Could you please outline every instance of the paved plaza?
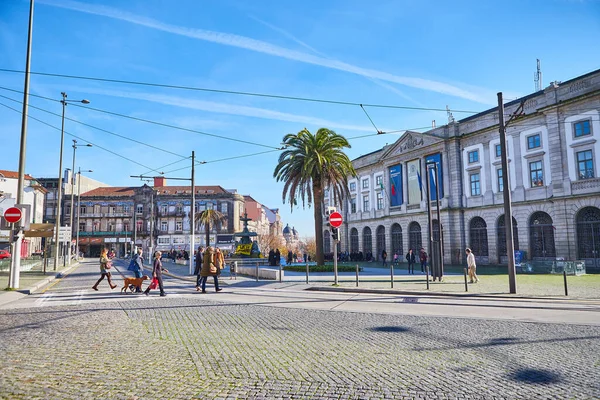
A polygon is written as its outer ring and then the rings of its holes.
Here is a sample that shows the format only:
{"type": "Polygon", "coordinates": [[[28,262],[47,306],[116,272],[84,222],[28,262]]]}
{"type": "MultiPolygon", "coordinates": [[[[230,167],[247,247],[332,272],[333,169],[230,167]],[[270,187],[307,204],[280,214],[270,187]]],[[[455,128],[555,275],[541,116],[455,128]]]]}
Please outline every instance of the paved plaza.
{"type": "MultiPolygon", "coordinates": [[[[234,285],[225,286],[225,292],[198,294],[185,282],[167,278],[167,297],[161,299],[155,291],[149,296],[121,295],[104,284],[98,293],[89,288],[97,277],[96,264],[83,264],[43,293],[24,297],[0,309],[0,342],[2,346],[0,362],[0,399],[83,399],[503,399],[591,399],[600,397],[600,324],[538,323],[496,318],[498,314],[510,312],[498,307],[486,318],[469,318],[468,309],[457,304],[447,308],[451,317],[391,314],[364,299],[365,311],[342,311],[341,305],[317,308],[330,302],[326,293],[306,292],[295,294],[274,290],[272,296],[280,296],[277,307],[264,301],[260,289],[236,289],[234,285]]],[[[392,305],[398,308],[412,306],[399,302],[392,305]]],[[[576,311],[599,314],[597,308],[581,311],[576,311]]]]}

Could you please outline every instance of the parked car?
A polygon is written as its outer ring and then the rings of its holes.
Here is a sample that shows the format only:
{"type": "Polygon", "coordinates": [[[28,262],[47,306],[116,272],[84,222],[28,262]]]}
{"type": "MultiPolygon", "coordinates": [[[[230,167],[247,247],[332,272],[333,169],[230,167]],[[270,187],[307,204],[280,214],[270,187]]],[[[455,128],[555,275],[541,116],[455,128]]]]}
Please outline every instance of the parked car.
{"type": "Polygon", "coordinates": [[[0,259],[10,258],[11,256],[11,255],[8,250],[0,250],[0,259]]]}

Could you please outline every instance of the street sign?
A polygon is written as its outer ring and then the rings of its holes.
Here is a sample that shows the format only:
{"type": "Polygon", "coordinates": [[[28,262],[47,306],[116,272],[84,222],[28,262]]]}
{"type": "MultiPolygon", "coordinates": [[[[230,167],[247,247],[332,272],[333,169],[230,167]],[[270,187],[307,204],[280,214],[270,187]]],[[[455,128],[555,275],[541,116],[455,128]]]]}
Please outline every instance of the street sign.
{"type": "Polygon", "coordinates": [[[11,207],[6,210],[4,214],[4,217],[8,223],[16,223],[20,221],[22,217],[22,212],[19,208],[13,207],[11,207]]]}
{"type": "Polygon", "coordinates": [[[342,216],[339,212],[334,212],[330,214],[329,219],[330,225],[335,228],[337,228],[341,226],[343,221],[342,216]]]}

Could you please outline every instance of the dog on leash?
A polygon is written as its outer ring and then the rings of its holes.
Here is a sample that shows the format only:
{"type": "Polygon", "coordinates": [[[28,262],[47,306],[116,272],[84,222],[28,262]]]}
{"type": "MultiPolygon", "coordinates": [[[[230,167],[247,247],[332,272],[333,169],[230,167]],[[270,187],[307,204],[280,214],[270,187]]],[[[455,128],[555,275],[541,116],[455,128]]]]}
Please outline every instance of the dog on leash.
{"type": "Polygon", "coordinates": [[[141,291],[141,287],[144,280],[148,280],[150,278],[149,277],[145,275],[140,278],[134,278],[130,277],[124,278],[124,285],[122,289],[121,288],[121,293],[125,292],[127,295],[127,293],[128,288],[133,294],[134,290],[136,290],[141,291]]]}

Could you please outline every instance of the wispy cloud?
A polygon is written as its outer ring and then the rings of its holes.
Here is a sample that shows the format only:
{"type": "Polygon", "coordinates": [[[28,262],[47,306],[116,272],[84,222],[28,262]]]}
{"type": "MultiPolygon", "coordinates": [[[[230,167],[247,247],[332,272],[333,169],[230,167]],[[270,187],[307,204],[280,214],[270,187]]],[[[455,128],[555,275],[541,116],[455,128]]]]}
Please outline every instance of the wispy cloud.
{"type": "MultiPolygon", "coordinates": [[[[329,60],[338,61],[319,51],[305,42],[296,37],[288,31],[269,23],[257,17],[251,15],[250,17],[256,21],[281,34],[296,43],[315,54],[329,60]]],[[[377,85],[395,93],[401,97],[421,107],[426,107],[425,105],[415,100],[395,87],[378,79],[365,75],[364,77],[377,85]]]]}
{"type": "Polygon", "coordinates": [[[281,112],[262,108],[215,102],[194,99],[176,96],[130,91],[112,90],[89,87],[90,88],[77,88],[76,90],[83,93],[90,93],[153,102],[161,104],[197,110],[209,112],[282,121],[293,122],[320,127],[325,126],[336,129],[348,130],[366,132],[372,132],[373,128],[370,126],[350,125],[324,119],[281,112]]]}
{"type": "Polygon", "coordinates": [[[86,13],[103,16],[159,30],[170,33],[228,46],[235,47],[305,63],[342,71],[420,89],[436,92],[487,104],[489,100],[485,94],[481,94],[441,82],[420,78],[399,76],[381,71],[359,67],[351,64],[281,47],[262,41],[243,36],[228,33],[191,28],[167,24],[151,18],[141,16],[111,7],[89,4],[66,0],[61,1],[53,0],[39,0],[39,3],[86,13]]]}

